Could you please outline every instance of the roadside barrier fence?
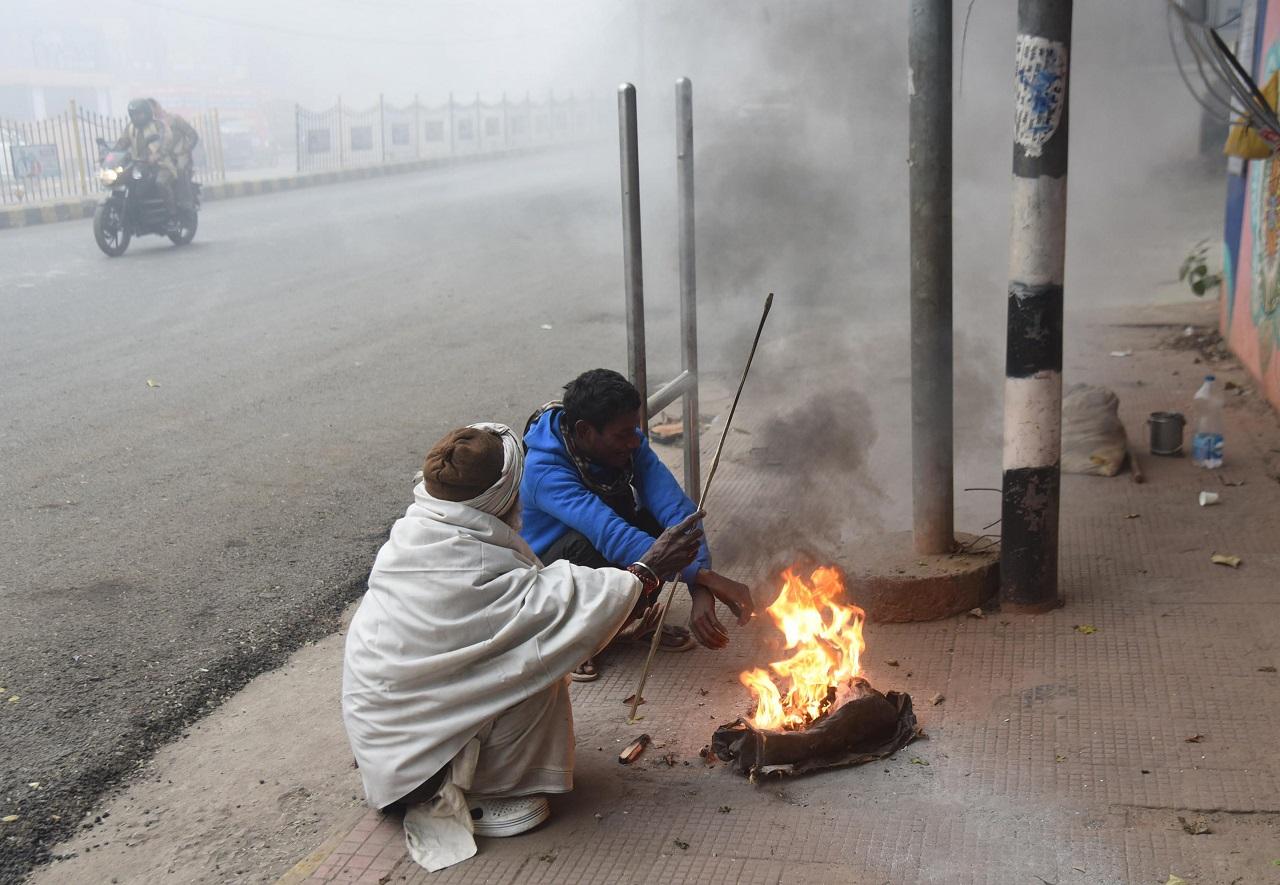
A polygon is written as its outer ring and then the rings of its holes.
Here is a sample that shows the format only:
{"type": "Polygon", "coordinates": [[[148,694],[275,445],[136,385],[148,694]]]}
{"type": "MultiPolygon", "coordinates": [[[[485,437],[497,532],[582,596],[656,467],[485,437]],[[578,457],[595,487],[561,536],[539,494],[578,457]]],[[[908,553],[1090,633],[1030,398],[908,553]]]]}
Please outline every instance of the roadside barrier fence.
{"type": "MultiPolygon", "coordinates": [[[[41,120],[25,121],[0,119],[0,205],[33,204],[68,198],[95,196],[101,192],[98,176],[100,138],[112,146],[124,131],[128,118],[107,116],[79,108],[73,99],[65,112],[41,120]]],[[[225,180],[218,114],[217,110],[209,110],[187,118],[201,139],[192,157],[195,179],[206,184],[225,180]]]]}
{"type": "Polygon", "coordinates": [[[394,106],[381,98],[370,108],[352,109],[339,98],[333,107],[316,112],[296,105],[297,171],[301,173],[472,154],[479,154],[562,143],[579,139],[602,129],[609,108],[590,99],[557,98],[550,92],[545,99],[536,102],[529,94],[521,101],[510,101],[505,94],[495,103],[484,102],[479,95],[464,104],[451,98],[441,105],[422,104],[417,98],[407,106],[394,106]]]}

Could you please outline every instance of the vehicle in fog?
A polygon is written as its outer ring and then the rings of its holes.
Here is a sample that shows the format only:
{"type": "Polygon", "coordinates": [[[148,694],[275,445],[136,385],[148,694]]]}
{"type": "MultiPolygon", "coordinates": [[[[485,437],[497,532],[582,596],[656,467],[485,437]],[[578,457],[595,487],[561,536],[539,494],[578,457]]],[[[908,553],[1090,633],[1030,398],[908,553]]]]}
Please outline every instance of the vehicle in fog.
{"type": "Polygon", "coordinates": [[[167,236],[175,245],[185,245],[194,238],[198,224],[200,184],[193,181],[179,182],[178,188],[187,192],[178,200],[176,220],[172,218],[157,184],[155,164],[135,159],[129,151],[110,149],[104,140],[99,140],[100,159],[99,182],[110,191],[95,210],[93,227],[95,239],[100,249],[110,257],[118,257],[126,251],[133,237],[151,234],[167,236]]]}

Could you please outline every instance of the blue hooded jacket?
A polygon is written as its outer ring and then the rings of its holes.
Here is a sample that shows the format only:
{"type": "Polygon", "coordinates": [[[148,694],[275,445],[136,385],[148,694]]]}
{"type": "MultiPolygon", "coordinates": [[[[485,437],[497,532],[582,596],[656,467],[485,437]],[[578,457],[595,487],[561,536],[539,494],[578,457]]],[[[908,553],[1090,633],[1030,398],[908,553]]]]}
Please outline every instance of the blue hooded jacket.
{"type": "MultiPolygon", "coordinates": [[[[570,529],[579,531],[608,560],[623,568],[642,558],[654,542],[651,536],[627,522],[584,484],[565,446],[560,430],[562,408],[552,408],[541,415],[524,436],[527,452],[521,490],[523,527],[521,535],[539,558],[570,529]]],[[[695,511],[695,506],[644,438],[633,456],[633,483],[638,493],[640,506],[649,511],[666,528],[676,524],[695,511]]],[[[704,539],[696,559],[681,574],[688,585],[700,569],[711,569],[710,553],[704,539]]]]}

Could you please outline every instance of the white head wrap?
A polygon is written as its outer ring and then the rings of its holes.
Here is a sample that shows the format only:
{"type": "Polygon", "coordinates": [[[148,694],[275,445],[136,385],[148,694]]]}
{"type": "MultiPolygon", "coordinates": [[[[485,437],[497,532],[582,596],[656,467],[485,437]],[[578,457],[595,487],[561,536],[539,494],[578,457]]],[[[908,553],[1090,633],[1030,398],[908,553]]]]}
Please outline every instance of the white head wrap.
{"type": "Polygon", "coordinates": [[[500,437],[503,445],[504,457],[502,473],[496,483],[479,496],[461,503],[495,516],[502,516],[508,511],[518,494],[524,468],[524,451],[521,438],[509,427],[499,423],[481,422],[469,425],[472,428],[492,432],[500,437]]]}

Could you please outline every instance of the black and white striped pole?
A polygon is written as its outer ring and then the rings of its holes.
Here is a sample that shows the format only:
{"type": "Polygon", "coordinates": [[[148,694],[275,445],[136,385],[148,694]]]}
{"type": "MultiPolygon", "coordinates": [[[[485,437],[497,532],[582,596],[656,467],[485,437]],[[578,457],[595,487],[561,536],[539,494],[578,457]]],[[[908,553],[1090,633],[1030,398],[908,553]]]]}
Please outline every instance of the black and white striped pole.
{"type": "Polygon", "coordinates": [[[1058,606],[1057,574],[1060,476],[1064,274],[1068,148],[1068,88],[1072,0],[1019,0],[1016,49],[1015,130],[1004,424],[1001,583],[1000,600],[1006,609],[1043,612],[1058,606]]]}

